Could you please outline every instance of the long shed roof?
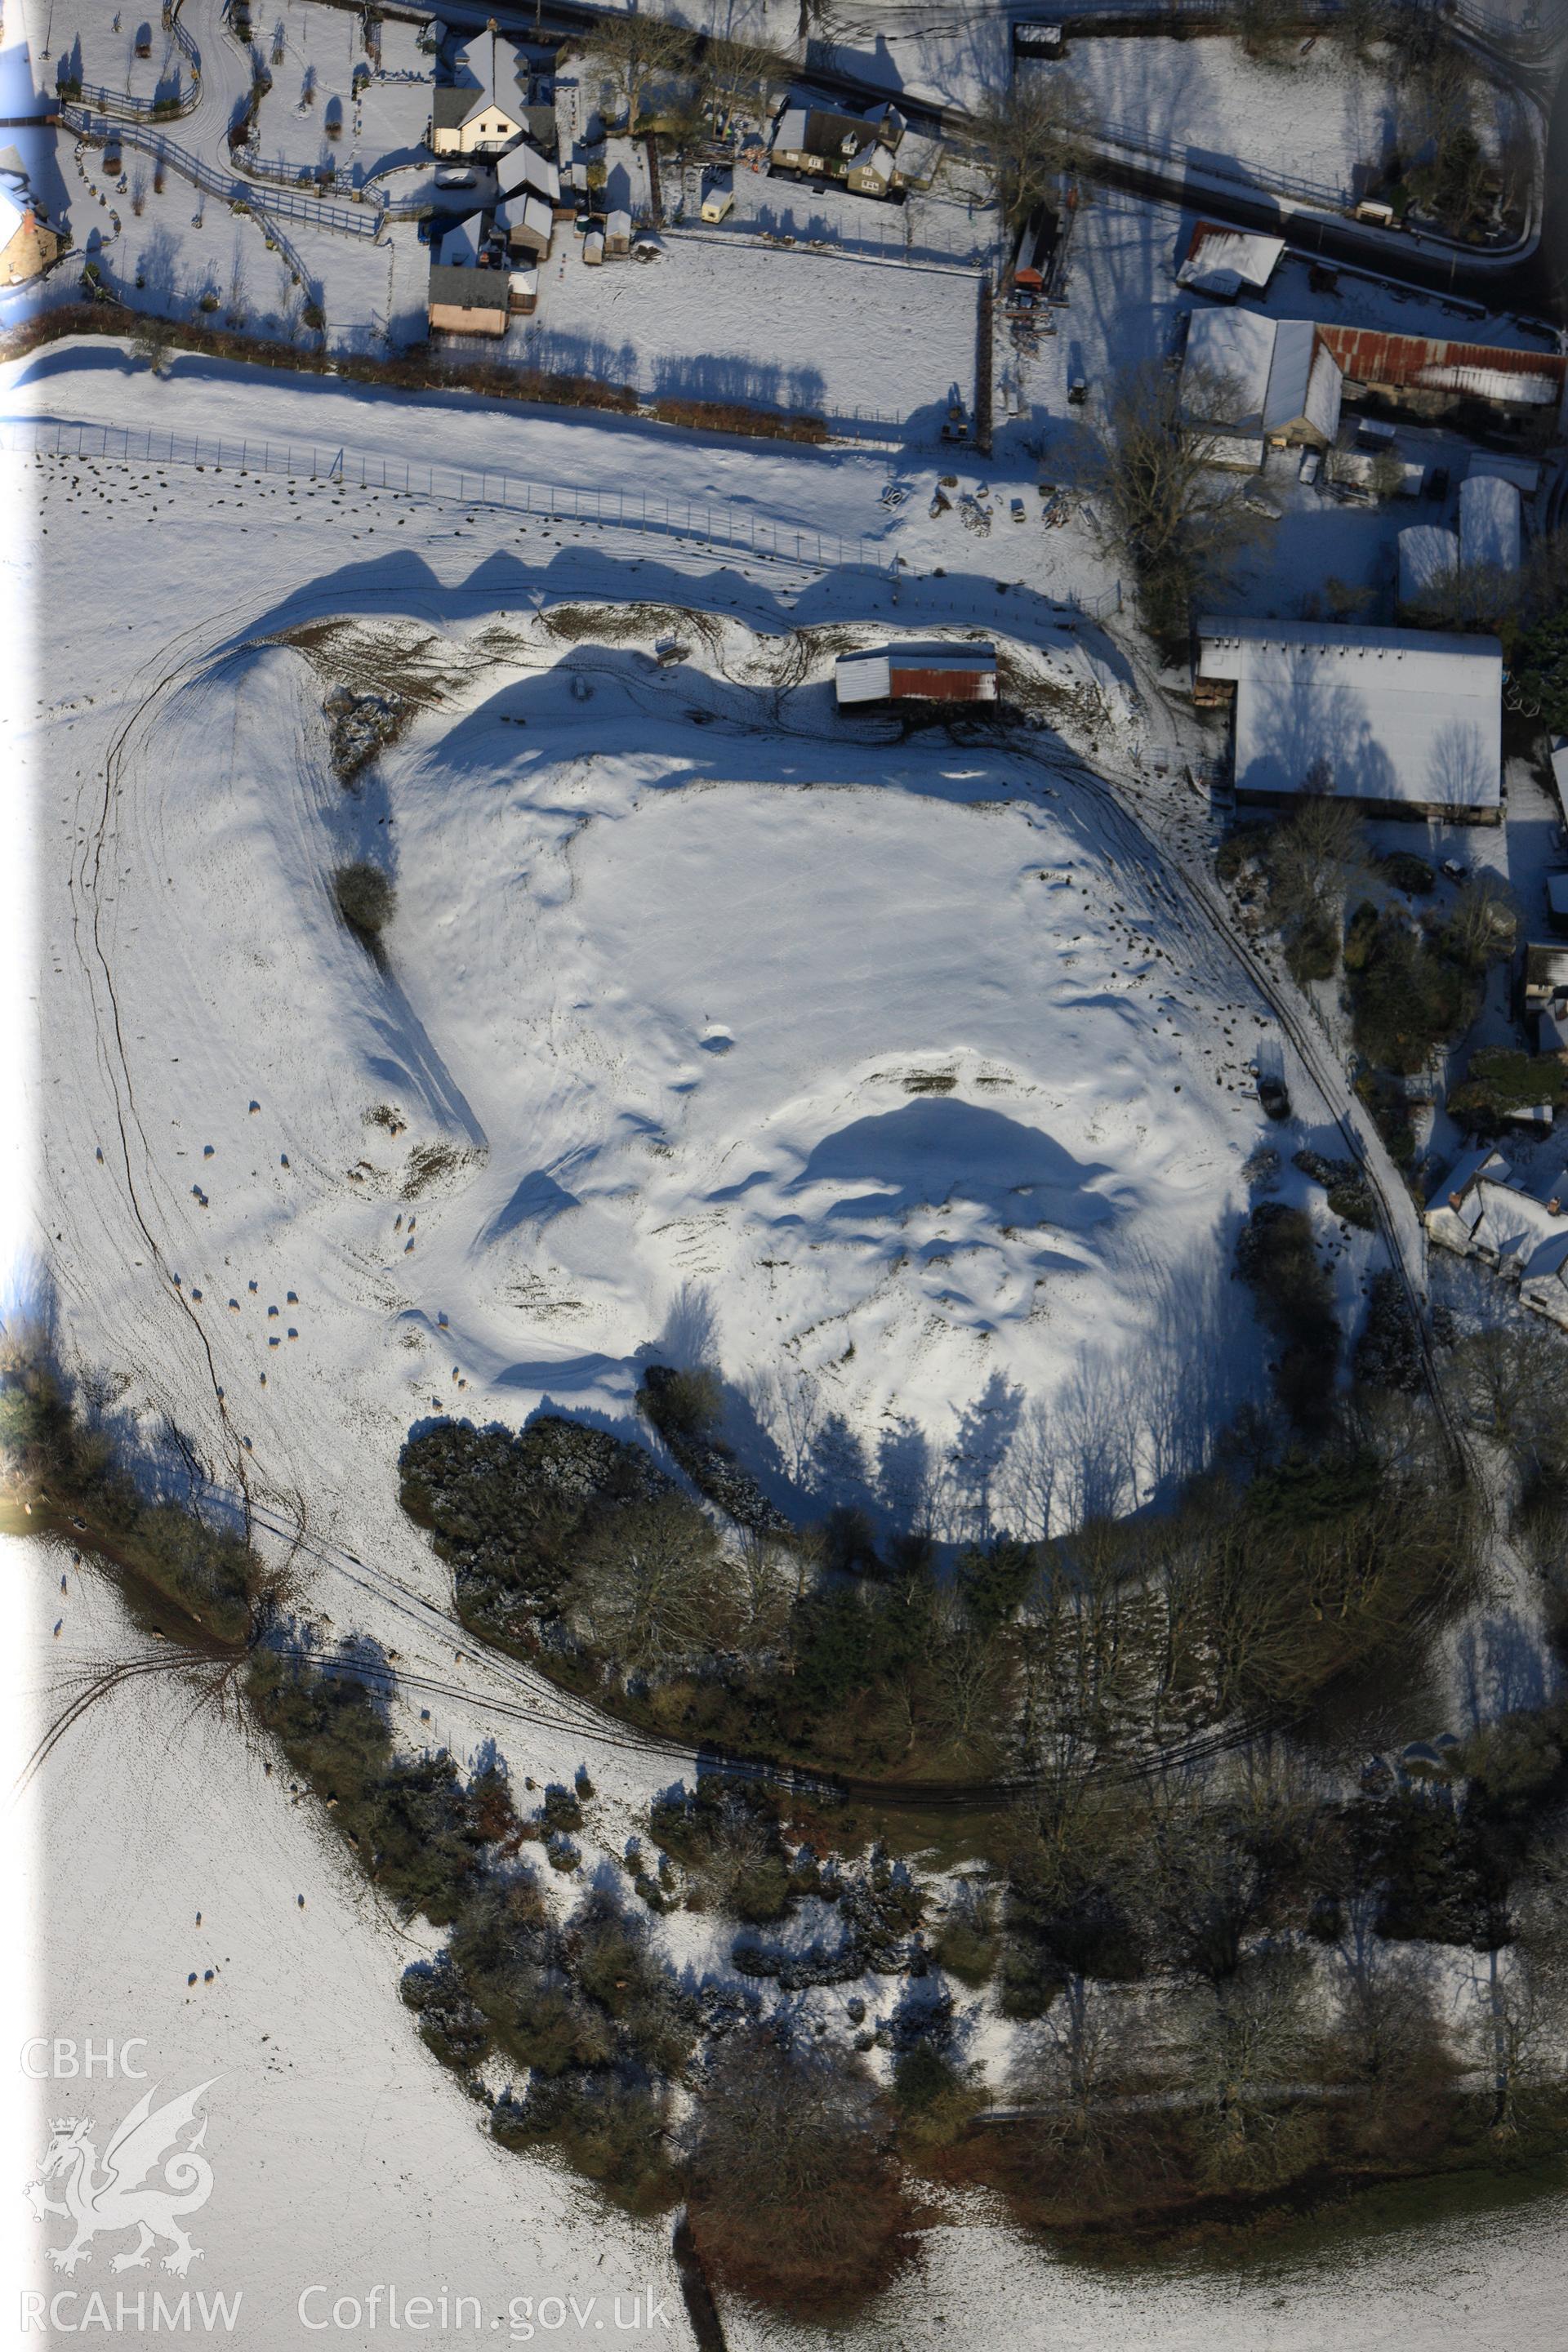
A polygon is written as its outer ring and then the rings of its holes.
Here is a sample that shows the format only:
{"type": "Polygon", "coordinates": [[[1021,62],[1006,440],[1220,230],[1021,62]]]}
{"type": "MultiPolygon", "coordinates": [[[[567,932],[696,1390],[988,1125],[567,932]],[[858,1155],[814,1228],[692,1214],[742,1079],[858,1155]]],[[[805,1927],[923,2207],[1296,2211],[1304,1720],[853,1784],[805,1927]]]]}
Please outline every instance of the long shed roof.
{"type": "Polygon", "coordinates": [[[1502,655],[1497,639],[1417,631],[1208,617],[1199,623],[1201,676],[1237,683],[1235,777],[1238,793],[1277,795],[1322,790],[1342,799],[1485,812],[1497,809],[1500,799],[1502,655]]]}

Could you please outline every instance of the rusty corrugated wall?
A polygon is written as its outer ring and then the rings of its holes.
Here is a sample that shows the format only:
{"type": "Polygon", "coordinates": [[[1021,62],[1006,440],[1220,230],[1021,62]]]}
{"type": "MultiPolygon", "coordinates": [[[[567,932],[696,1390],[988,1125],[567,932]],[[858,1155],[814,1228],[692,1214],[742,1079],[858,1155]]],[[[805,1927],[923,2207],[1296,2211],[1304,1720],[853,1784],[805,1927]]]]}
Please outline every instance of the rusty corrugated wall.
{"type": "Polygon", "coordinates": [[[1431,368],[1465,368],[1554,380],[1560,390],[1568,379],[1568,354],[1532,352],[1337,325],[1321,325],[1319,335],[1346,375],[1364,383],[1419,384],[1424,372],[1431,368]]]}

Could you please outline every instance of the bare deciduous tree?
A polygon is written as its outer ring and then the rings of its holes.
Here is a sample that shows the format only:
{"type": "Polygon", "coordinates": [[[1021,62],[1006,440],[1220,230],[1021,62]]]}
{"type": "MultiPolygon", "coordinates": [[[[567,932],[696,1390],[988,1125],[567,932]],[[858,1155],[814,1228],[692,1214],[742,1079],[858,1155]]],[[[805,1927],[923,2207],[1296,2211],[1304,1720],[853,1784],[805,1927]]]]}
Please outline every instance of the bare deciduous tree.
{"type": "Polygon", "coordinates": [[[584,65],[609,86],[625,112],[628,128],[635,131],[643,111],[643,100],[653,82],[660,77],[676,75],[690,68],[694,52],[691,34],[664,18],[638,10],[603,16],[596,25],[584,52],[584,65]]]}
{"type": "Polygon", "coordinates": [[[574,1577],[574,1598],[595,1647],[635,1669],[665,1666],[721,1644],[733,1617],[729,1578],[713,1528],[701,1511],[680,1496],[623,1507],[588,1538],[578,1557],[574,1577]]]}
{"type": "Polygon", "coordinates": [[[1029,73],[984,98],[974,116],[976,154],[992,181],[1005,224],[1015,229],[1054,196],[1060,173],[1078,167],[1092,144],[1097,127],[1094,106],[1080,83],[1058,68],[1029,73]]]}
{"type": "Polygon", "coordinates": [[[1323,2052],[1307,2020],[1305,1970],[1295,1954],[1282,1953],[1255,1958],[1210,1990],[1195,1995],[1190,2010],[1184,2058],[1187,2081],[1198,2098],[1194,2119],[1205,2169],[1215,2186],[1246,2189],[1268,2187],[1300,2171],[1322,2134],[1322,2111],[1300,2095],[1321,2071],[1323,2052]]]}
{"type": "Polygon", "coordinates": [[[714,37],[706,44],[698,67],[702,107],[715,139],[725,139],[739,114],[750,114],[760,119],[767,110],[770,89],[776,82],[787,82],[793,69],[789,59],[759,39],[714,37]]]}
{"type": "Polygon", "coordinates": [[[885,2151],[889,2118],[878,2092],[854,2062],[820,2045],[736,2035],[720,2044],[701,2082],[687,2136],[690,2226],[710,2273],[741,2292],[763,2293],[802,2316],[850,2305],[885,2284],[900,2263],[908,2218],[895,2174],[885,2151]]]}
{"type": "Polygon", "coordinates": [[[1146,617],[1155,635],[1170,639],[1184,633],[1190,604],[1200,584],[1211,591],[1259,527],[1235,477],[1215,467],[1225,444],[1243,418],[1245,397],[1236,383],[1190,369],[1174,378],[1154,362],[1123,374],[1113,391],[1095,477],[1108,536],[1125,557],[1137,579],[1146,617]]]}
{"type": "Polygon", "coordinates": [[[1339,922],[1346,892],[1365,869],[1369,856],[1364,824],[1354,804],[1322,788],[1298,793],[1289,814],[1274,836],[1268,858],[1272,908],[1281,927],[1289,929],[1318,916],[1339,922]]]}

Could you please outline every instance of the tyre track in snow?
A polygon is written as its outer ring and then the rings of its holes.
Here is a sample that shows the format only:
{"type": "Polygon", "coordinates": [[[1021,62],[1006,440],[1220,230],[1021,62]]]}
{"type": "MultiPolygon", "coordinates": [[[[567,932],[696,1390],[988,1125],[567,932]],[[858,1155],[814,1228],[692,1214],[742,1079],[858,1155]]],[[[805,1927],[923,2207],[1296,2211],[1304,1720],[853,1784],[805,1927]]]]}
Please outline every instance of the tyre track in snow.
{"type": "MultiPolygon", "coordinates": [[[[1267,1005],[1306,1070],[1370,1192],[1379,1234],[1417,1337],[1425,1385],[1441,1428],[1450,1464],[1461,1482],[1479,1490],[1471,1448],[1452,1410],[1437,1367],[1426,1314],[1425,1267],[1417,1253],[1415,1265],[1405,1237],[1414,1223],[1414,1207],[1386,1151],[1354,1095],[1349,1078],[1330,1045],[1314,1032],[1309,1009],[1275,977],[1225,907],[1216,883],[1184,854],[1168,852],[1123,799],[1113,782],[1089,773],[1096,794],[1145,856],[1160,861],[1173,912],[1184,896],[1198,924],[1222,943],[1267,1005]]],[[[1137,650],[1128,649],[1144,708],[1168,717],[1158,682],[1137,650]]],[[[1173,729],[1173,754],[1182,757],[1173,729]]]]}
{"type": "MultiPolygon", "coordinates": [[[[163,1292],[197,1339],[223,1430],[230,1442],[228,1467],[241,1497],[247,1534],[253,1490],[243,1441],[233,1424],[205,1330],[173,1272],[144,1207],[132,1160],[132,1129],[140,1147],[149,1183],[156,1178],[156,1162],[138,1108],[122,1013],[105,932],[105,856],[120,839],[116,803],[123,788],[126,757],[136,731],[147,725],[157,704],[205,665],[205,645],[216,620],[239,609],[237,602],[175,634],[154,656],[155,678],[111,736],[104,756],[96,814],[86,826],[79,823],[69,882],[73,944],[89,989],[100,1065],[109,1083],[129,1210],[162,1280],[163,1292]]],[[[79,818],[88,786],[77,797],[79,818]]]]}

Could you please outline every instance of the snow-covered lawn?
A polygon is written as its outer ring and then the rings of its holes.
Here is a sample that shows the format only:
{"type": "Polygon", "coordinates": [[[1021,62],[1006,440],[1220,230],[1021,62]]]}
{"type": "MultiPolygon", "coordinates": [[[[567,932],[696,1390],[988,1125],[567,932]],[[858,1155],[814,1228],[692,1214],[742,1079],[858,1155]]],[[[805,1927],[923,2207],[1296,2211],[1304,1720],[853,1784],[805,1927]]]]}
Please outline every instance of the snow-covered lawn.
{"type": "Polygon", "coordinates": [[[258,39],[273,84],[262,100],[258,118],[258,152],[268,161],[282,159],[302,167],[333,166],[342,179],[355,185],[390,165],[422,155],[434,89],[434,58],[416,47],[416,26],[397,19],[383,22],[380,67],[357,98],[353,94],[354,69],[369,65],[360,18],[310,0],[286,0],[283,7],[258,16],[258,39]],[[330,115],[341,124],[336,137],[327,133],[330,115]]]}
{"type": "MultiPolygon", "coordinates": [[[[1026,72],[1069,74],[1089,95],[1106,131],[1167,150],[1196,171],[1214,165],[1250,167],[1266,183],[1272,173],[1300,180],[1335,198],[1351,195],[1357,165],[1377,168],[1395,150],[1409,155],[1420,135],[1407,98],[1395,87],[1388,68],[1373,58],[1357,60],[1331,34],[1320,36],[1303,56],[1292,41],[1275,63],[1249,58],[1237,39],[1223,34],[1180,40],[1141,33],[1136,37],[1074,38],[1061,64],[1025,68],[1026,72]]],[[[1514,120],[1514,100],[1483,82],[1478,87],[1477,127],[1484,143],[1495,152],[1514,120]]]]}
{"type": "Polygon", "coordinates": [[[532,318],[514,323],[506,342],[523,363],[629,383],[649,394],[670,394],[851,417],[858,412],[905,420],[913,413],[943,414],[952,385],[973,399],[977,292],[973,274],[757,247],[690,231],[669,236],[660,262],[584,264],[580,240],[558,227],[552,257],[541,273],[539,308],[532,318]]]}

